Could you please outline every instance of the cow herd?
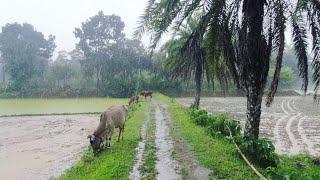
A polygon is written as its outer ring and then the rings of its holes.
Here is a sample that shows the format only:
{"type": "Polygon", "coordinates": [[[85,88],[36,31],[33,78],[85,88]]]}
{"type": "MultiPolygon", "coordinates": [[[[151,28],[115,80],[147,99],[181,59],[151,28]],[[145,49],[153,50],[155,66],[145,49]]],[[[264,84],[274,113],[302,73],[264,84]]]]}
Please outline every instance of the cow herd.
{"type": "MultiPolygon", "coordinates": [[[[111,146],[110,145],[113,133],[115,128],[119,128],[119,132],[118,139],[119,142],[121,137],[123,141],[123,136],[125,125],[126,119],[128,112],[128,106],[126,105],[115,105],[110,107],[105,111],[101,113],[100,118],[99,124],[95,131],[94,130],[93,134],[88,136],[89,140],[90,140],[90,144],[93,150],[94,154],[96,154],[102,150],[103,148],[107,148],[111,146]]],[[[139,100],[139,95],[136,95],[137,96],[132,96],[129,101],[129,106],[136,104],[138,104],[139,100]]],[[[153,91],[141,91],[140,96],[146,97],[145,98],[145,99],[148,97],[152,98],[153,91]]]]}

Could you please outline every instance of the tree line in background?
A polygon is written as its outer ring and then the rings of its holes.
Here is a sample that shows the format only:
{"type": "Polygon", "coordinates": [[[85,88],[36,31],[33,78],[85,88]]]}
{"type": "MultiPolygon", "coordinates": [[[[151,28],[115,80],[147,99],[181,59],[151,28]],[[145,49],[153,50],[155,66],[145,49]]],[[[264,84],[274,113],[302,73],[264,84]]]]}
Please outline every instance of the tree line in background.
{"type": "MultiPolygon", "coordinates": [[[[236,88],[232,81],[226,66],[222,58],[219,64],[207,64],[197,77],[199,81],[192,80],[195,75],[191,72],[196,71],[197,67],[192,61],[185,61],[180,56],[180,48],[195,28],[199,20],[195,18],[188,21],[188,25],[176,32],[176,38],[169,41],[156,53],[151,57],[139,40],[126,38],[123,32],[125,25],[119,16],[113,15],[105,15],[101,12],[82,23],[81,27],[75,28],[74,35],[79,41],[76,45],[76,49],[69,52],[62,49],[53,60],[53,53],[56,47],[54,35],[45,36],[31,25],[26,23],[22,24],[14,23],[8,24],[3,27],[0,36],[0,91],[1,97],[92,97],[96,96],[123,97],[128,97],[144,89],[159,91],[172,96],[185,95],[193,95],[195,90],[202,88],[202,93],[209,95],[223,95],[235,93],[236,88]],[[211,72],[205,71],[209,68],[211,72]]],[[[294,62],[295,58],[292,48],[288,49],[284,56],[284,67],[281,73],[281,88],[288,89],[296,85],[298,77],[298,70],[294,62]]],[[[275,67],[274,62],[270,68],[275,67]]],[[[273,78],[271,73],[269,78],[273,78]]]]}
{"type": "MultiPolygon", "coordinates": [[[[160,59],[150,57],[140,41],[126,38],[123,32],[124,24],[119,16],[113,15],[104,15],[102,11],[97,14],[86,21],[79,28],[75,28],[74,35],[80,40],[76,45],[76,49],[69,52],[65,51],[59,51],[57,57],[53,60],[52,56],[56,46],[54,42],[55,37],[51,35],[46,38],[42,33],[37,31],[32,25],[26,23],[22,24],[14,23],[8,24],[3,27],[0,36],[0,50],[1,54],[0,58],[0,93],[2,97],[79,97],[98,96],[121,97],[128,97],[143,89],[168,90],[177,93],[182,90],[181,85],[178,81],[169,79],[164,68],[160,63],[160,59]]],[[[164,56],[157,56],[160,58],[164,56]]]]}

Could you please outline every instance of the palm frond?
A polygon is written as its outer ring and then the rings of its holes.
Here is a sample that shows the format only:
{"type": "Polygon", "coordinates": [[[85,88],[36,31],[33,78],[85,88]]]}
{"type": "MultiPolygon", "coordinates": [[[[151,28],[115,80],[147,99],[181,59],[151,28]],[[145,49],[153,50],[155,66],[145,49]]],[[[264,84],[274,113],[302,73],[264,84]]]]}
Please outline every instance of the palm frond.
{"type": "Polygon", "coordinates": [[[312,46],[313,58],[312,62],[313,74],[313,81],[315,86],[314,93],[314,97],[316,100],[320,84],[320,19],[319,21],[320,15],[320,2],[315,0],[312,0],[311,3],[308,8],[308,21],[309,21],[312,38],[312,46]]]}
{"type": "Polygon", "coordinates": [[[278,85],[280,78],[280,74],[282,65],[284,48],[285,42],[285,24],[286,20],[284,6],[284,2],[280,0],[277,0],[274,7],[274,12],[276,16],[275,18],[274,25],[274,37],[275,45],[278,49],[276,60],[276,67],[274,73],[273,78],[268,95],[266,101],[266,105],[269,107],[273,101],[275,93],[276,93],[278,86],[278,85]]]}
{"type": "Polygon", "coordinates": [[[135,38],[140,39],[141,39],[142,36],[145,32],[147,26],[148,26],[150,19],[151,18],[149,18],[153,8],[152,8],[156,0],[148,0],[146,7],[144,11],[143,15],[142,15],[139,17],[138,26],[135,31],[133,35],[134,35],[135,38]]]}
{"type": "Polygon", "coordinates": [[[168,29],[180,12],[184,5],[179,1],[181,0],[173,0],[171,1],[162,1],[158,4],[157,5],[155,10],[153,10],[152,18],[151,19],[153,20],[150,24],[153,31],[152,39],[152,43],[150,46],[151,49],[155,49],[159,41],[163,35],[165,33],[169,30],[168,29]]]}
{"type": "Polygon", "coordinates": [[[175,29],[180,29],[180,27],[185,20],[187,18],[191,16],[195,12],[198,7],[199,9],[199,6],[201,2],[201,0],[192,0],[191,2],[187,3],[188,0],[184,0],[186,1],[185,5],[186,4],[182,10],[183,11],[181,16],[176,22],[175,29]]]}
{"type": "Polygon", "coordinates": [[[213,15],[215,9],[213,8],[211,8],[200,20],[197,27],[192,33],[184,44],[181,49],[182,58],[186,60],[184,61],[191,61],[195,63],[197,63],[192,60],[197,60],[202,61],[205,59],[201,57],[203,53],[203,48],[202,46],[203,38],[209,23],[213,15]]]}
{"type": "Polygon", "coordinates": [[[150,47],[153,51],[157,45],[163,34],[167,32],[171,24],[181,11],[181,10],[184,5],[185,1],[181,2],[180,0],[176,0],[164,1],[157,2],[154,0],[149,0],[144,13],[140,18],[139,25],[137,29],[134,34],[135,37],[140,38],[145,31],[149,31],[151,34],[151,43],[150,47]]]}
{"type": "Polygon", "coordinates": [[[228,17],[224,16],[219,27],[220,34],[219,35],[219,44],[222,48],[223,54],[230,73],[234,82],[234,83],[238,89],[242,88],[240,80],[240,73],[241,69],[239,69],[238,62],[237,58],[239,57],[236,47],[233,44],[233,38],[232,29],[230,29],[228,24],[231,17],[227,18],[228,17]]]}
{"type": "Polygon", "coordinates": [[[308,65],[307,50],[306,52],[307,46],[306,39],[307,37],[305,28],[299,24],[301,21],[300,17],[295,15],[294,15],[292,19],[293,35],[294,48],[295,48],[296,55],[298,59],[298,65],[299,75],[303,80],[302,86],[302,90],[306,93],[307,92],[308,84],[308,65]]]}

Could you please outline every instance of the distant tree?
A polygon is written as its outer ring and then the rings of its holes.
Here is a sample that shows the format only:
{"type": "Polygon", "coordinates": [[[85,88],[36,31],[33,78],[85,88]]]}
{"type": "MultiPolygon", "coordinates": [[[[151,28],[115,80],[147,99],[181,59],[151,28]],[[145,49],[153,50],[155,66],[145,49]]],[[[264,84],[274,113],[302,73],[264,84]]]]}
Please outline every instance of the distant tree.
{"type": "Polygon", "coordinates": [[[80,62],[84,60],[85,59],[84,56],[83,52],[79,49],[75,49],[71,51],[67,54],[70,56],[70,60],[73,62],[80,62]]]}
{"type": "Polygon", "coordinates": [[[5,68],[3,60],[1,56],[1,53],[0,55],[0,70],[1,74],[0,72],[1,81],[4,82],[5,82],[6,77],[5,76],[5,72],[6,74],[5,69],[5,68]]]}
{"type": "Polygon", "coordinates": [[[145,50],[140,41],[134,40],[125,39],[123,43],[119,48],[114,50],[113,53],[114,56],[110,59],[109,63],[103,64],[103,71],[101,74],[103,78],[101,86],[106,94],[103,95],[107,95],[115,97],[127,97],[133,95],[136,90],[136,83],[139,77],[141,71],[148,70],[152,68],[152,62],[150,58],[147,54],[145,50]]]}
{"type": "Polygon", "coordinates": [[[86,71],[88,75],[94,75],[90,73],[95,73],[96,81],[96,88],[99,93],[101,86],[101,74],[103,66],[109,62],[114,56],[115,50],[119,49],[124,40],[125,36],[123,32],[124,26],[125,26],[120,17],[115,15],[104,15],[101,10],[98,14],[90,18],[82,24],[80,28],[76,28],[74,32],[76,38],[79,38],[79,41],[77,45],[81,51],[83,51],[85,59],[82,64],[82,65],[88,69],[86,71]]]}
{"type": "Polygon", "coordinates": [[[35,30],[33,26],[26,23],[22,24],[14,23],[12,24],[7,24],[3,27],[0,36],[0,49],[6,70],[10,76],[10,78],[13,82],[13,89],[17,91],[26,91],[27,86],[30,80],[34,77],[42,77],[48,63],[49,58],[51,58],[53,52],[56,47],[54,41],[55,37],[51,35],[46,39],[42,33],[35,30]]]}
{"type": "Polygon", "coordinates": [[[55,61],[66,62],[68,62],[70,60],[69,55],[69,53],[67,51],[63,50],[59,51],[58,50],[58,54],[57,57],[55,61]]]}
{"type": "MultiPolygon", "coordinates": [[[[280,80],[279,84],[279,88],[284,89],[288,89],[293,88],[293,86],[297,84],[298,83],[296,83],[298,79],[298,75],[294,74],[294,72],[290,67],[283,65],[280,75],[281,82],[280,80]]],[[[268,76],[269,80],[272,79],[274,74],[271,72],[274,72],[275,68],[275,66],[271,66],[270,69],[268,76]]]]}
{"type": "Polygon", "coordinates": [[[69,63],[66,61],[57,61],[59,60],[55,61],[51,64],[50,65],[50,73],[52,73],[52,75],[54,82],[57,88],[64,89],[69,85],[67,84],[71,84],[70,82],[72,78],[74,78],[75,73],[76,73],[71,63],[69,63]]]}

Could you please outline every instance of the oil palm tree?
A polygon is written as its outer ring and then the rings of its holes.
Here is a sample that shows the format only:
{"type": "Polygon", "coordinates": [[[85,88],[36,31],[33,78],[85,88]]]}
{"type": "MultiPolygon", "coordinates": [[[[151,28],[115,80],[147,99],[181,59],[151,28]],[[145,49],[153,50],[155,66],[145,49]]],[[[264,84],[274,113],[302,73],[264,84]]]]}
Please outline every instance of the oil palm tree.
{"type": "Polygon", "coordinates": [[[199,43],[199,53],[195,56],[187,56],[188,54],[181,53],[181,48],[185,43],[190,35],[197,26],[198,21],[197,17],[200,17],[197,15],[196,17],[192,17],[187,20],[186,23],[180,26],[179,29],[175,29],[175,36],[170,40],[162,47],[162,51],[165,51],[167,55],[167,60],[166,64],[168,69],[170,69],[170,73],[173,78],[177,78],[181,76],[185,79],[190,79],[194,77],[196,86],[195,93],[195,99],[190,108],[199,108],[201,92],[201,88],[203,80],[205,75],[208,83],[214,83],[214,78],[216,74],[220,83],[223,87],[224,92],[226,91],[228,83],[228,77],[226,72],[227,68],[223,68],[224,62],[217,58],[222,58],[217,56],[215,57],[207,56],[206,53],[207,52],[206,41],[199,43]],[[218,61],[209,61],[214,58],[218,61]]]}
{"type": "Polygon", "coordinates": [[[266,104],[270,105],[277,90],[281,69],[285,40],[285,32],[286,26],[291,25],[293,30],[292,34],[298,62],[298,67],[303,83],[302,89],[306,92],[308,85],[308,71],[307,42],[308,34],[306,28],[308,25],[311,33],[313,58],[312,62],[313,72],[313,81],[315,85],[315,98],[319,88],[320,80],[320,0],[299,0],[295,1],[271,0],[149,0],[144,13],[141,18],[140,25],[135,34],[139,37],[146,31],[152,34],[153,41],[151,48],[155,48],[162,35],[172,27],[178,27],[186,22],[184,21],[199,11],[203,13],[196,27],[181,48],[181,52],[182,56],[197,57],[201,54],[201,43],[208,32],[215,35],[211,36],[210,45],[210,53],[215,54],[217,49],[222,49],[225,62],[234,81],[238,86],[246,92],[247,100],[247,119],[245,125],[245,136],[249,136],[257,139],[259,136],[259,130],[262,100],[269,70],[270,56],[272,51],[275,51],[277,55],[276,67],[274,73],[274,77],[267,97],[266,104]]]}

